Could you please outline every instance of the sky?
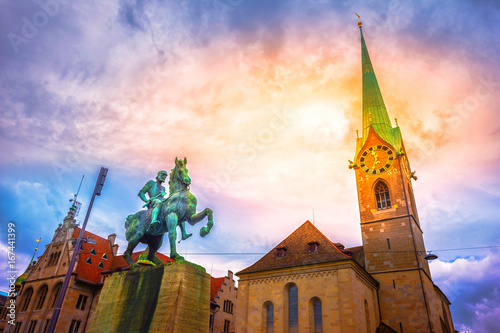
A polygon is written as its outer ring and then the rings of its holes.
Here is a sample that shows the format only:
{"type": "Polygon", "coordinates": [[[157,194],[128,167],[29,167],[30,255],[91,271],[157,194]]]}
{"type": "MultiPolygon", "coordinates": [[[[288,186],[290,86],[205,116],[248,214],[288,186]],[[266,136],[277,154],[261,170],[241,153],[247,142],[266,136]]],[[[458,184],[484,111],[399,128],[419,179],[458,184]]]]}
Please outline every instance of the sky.
{"type": "MultiPolygon", "coordinates": [[[[418,175],[414,190],[427,249],[440,257],[430,263],[433,280],[450,298],[455,330],[475,332],[500,331],[500,225],[500,168],[500,96],[500,5],[494,1],[340,1],[160,0],[84,1],[43,0],[0,2],[0,248],[6,254],[8,222],[15,223],[17,270],[21,275],[32,257],[37,238],[42,238],[37,256],[41,255],[68,211],[71,200],[85,174],[78,199],[83,205],[77,220],[83,221],[100,166],[110,169],[103,191],[94,204],[86,230],[103,237],[116,232],[120,254],[125,249],[124,218],[142,207],[137,191],[160,170],[172,170],[175,158],[187,158],[192,192],[198,199],[198,211],[208,206],[214,210],[215,226],[209,236],[202,239],[198,234],[202,223],[187,228],[195,235],[177,246],[186,259],[204,266],[215,277],[247,268],[307,220],[311,220],[327,237],[348,247],[362,245],[354,172],[348,169],[348,160],[354,157],[356,130],[361,130],[361,68],[360,37],[355,12],[361,16],[366,43],[393,126],[400,126],[411,167],[418,175]]],[[[7,290],[6,269],[1,269],[0,290],[7,290]]],[[[168,255],[167,241],[159,251],[168,255]]],[[[7,258],[4,253],[0,265],[6,268],[7,258]]]]}

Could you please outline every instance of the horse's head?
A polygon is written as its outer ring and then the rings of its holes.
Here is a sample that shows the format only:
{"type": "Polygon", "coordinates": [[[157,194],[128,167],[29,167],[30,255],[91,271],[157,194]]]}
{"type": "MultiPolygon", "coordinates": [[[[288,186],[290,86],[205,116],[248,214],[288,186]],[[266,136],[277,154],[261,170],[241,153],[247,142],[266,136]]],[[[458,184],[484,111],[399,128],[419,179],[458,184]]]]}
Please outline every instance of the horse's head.
{"type": "Polygon", "coordinates": [[[187,187],[191,184],[191,180],[188,174],[188,169],[186,168],[187,160],[185,157],[184,160],[180,160],[176,158],[175,161],[175,166],[171,174],[171,181],[173,177],[175,182],[180,183],[178,184],[185,188],[187,187]]]}

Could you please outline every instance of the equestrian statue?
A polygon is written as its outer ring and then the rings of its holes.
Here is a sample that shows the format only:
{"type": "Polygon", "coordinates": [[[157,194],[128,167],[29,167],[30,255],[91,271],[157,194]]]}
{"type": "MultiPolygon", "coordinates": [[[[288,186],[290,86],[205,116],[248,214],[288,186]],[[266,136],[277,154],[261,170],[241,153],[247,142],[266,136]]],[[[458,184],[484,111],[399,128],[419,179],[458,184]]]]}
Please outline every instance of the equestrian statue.
{"type": "Polygon", "coordinates": [[[127,217],[125,222],[126,236],[128,245],[123,255],[128,264],[132,268],[138,266],[133,261],[131,255],[136,246],[140,243],[149,245],[146,250],[147,258],[146,263],[157,265],[164,263],[156,255],[157,250],[161,247],[164,234],[168,232],[170,247],[170,258],[177,262],[185,260],[176,252],[177,226],[180,226],[183,241],[192,236],[185,231],[185,221],[193,226],[207,217],[208,224],[200,229],[200,236],[205,237],[213,227],[213,211],[208,207],[196,214],[197,198],[188,190],[191,182],[186,165],[188,159],[180,160],[175,158],[175,167],[171,171],[169,179],[169,197],[163,199],[165,188],[160,184],[165,180],[167,172],[163,171],[158,172],[157,180],[148,182],[139,193],[139,197],[146,202],[147,210],[142,210],[127,217]],[[148,193],[149,199],[144,195],[148,193]]]}

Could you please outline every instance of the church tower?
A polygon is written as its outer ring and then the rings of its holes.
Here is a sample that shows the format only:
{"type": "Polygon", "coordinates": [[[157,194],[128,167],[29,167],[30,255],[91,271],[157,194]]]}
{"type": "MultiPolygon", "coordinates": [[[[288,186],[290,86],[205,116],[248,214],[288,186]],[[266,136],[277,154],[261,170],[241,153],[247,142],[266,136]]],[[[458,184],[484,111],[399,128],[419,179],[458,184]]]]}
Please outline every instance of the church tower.
{"type": "MultiPolygon", "coordinates": [[[[365,259],[365,269],[380,283],[379,292],[381,320],[397,332],[442,332],[453,331],[453,325],[446,324],[451,320],[451,316],[443,315],[445,306],[433,283],[427,261],[423,237],[413,193],[412,179],[416,179],[411,171],[400,128],[392,126],[375,74],[363,36],[361,21],[359,24],[361,36],[362,70],[362,136],[357,138],[355,156],[349,167],[355,171],[358,196],[362,237],[365,259]]],[[[448,309],[449,302],[443,294],[448,309]]]]}

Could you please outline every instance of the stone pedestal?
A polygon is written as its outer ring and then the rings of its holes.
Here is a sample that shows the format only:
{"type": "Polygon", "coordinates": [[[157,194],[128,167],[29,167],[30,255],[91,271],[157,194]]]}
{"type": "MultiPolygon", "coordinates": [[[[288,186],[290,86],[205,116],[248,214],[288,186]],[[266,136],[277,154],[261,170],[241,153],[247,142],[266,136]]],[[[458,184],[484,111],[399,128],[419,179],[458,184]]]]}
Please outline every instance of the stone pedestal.
{"type": "Polygon", "coordinates": [[[87,332],[153,332],[192,333],[201,332],[206,333],[208,329],[210,312],[210,278],[204,268],[188,262],[173,263],[158,267],[146,267],[133,271],[117,273],[106,279],[95,311],[87,332]]]}

